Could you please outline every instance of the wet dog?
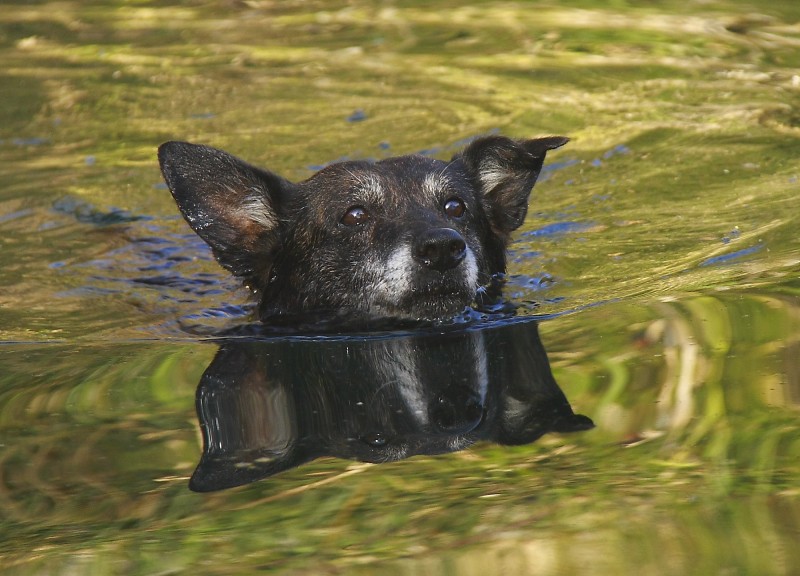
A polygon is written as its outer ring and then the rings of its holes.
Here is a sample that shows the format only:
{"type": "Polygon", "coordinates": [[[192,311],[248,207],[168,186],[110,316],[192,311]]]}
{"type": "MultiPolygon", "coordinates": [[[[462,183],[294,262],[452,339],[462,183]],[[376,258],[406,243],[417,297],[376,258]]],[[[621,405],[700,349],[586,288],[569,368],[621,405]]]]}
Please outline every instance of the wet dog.
{"type": "Polygon", "coordinates": [[[523,140],[491,135],[475,140],[448,162],[417,155],[400,156],[379,161],[346,161],[327,166],[303,182],[293,183],[278,175],[253,166],[221,150],[183,142],[167,142],[158,149],[162,173],[186,221],[209,246],[219,263],[247,285],[260,298],[259,317],[267,323],[304,315],[328,315],[357,321],[379,318],[431,320],[449,318],[465,310],[506,267],[505,252],[511,233],[524,222],[531,190],[539,175],[547,152],[565,144],[568,138],[556,137],[523,140]]]}

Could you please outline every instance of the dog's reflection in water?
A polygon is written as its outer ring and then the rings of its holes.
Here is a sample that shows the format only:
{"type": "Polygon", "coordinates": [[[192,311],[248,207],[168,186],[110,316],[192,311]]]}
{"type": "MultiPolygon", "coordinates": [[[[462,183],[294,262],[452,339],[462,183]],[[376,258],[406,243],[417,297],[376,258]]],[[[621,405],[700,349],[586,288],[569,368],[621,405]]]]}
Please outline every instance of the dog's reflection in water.
{"type": "Polygon", "coordinates": [[[482,440],[508,445],[529,444],[547,432],[570,432],[592,428],[591,419],[574,413],[553,377],[534,321],[524,321],[497,327],[440,334],[420,334],[389,337],[354,337],[339,339],[290,339],[224,343],[203,375],[197,391],[197,411],[204,438],[204,454],[189,483],[192,490],[206,492],[254,482],[326,455],[371,462],[389,462],[415,455],[457,451],[482,440]]]}

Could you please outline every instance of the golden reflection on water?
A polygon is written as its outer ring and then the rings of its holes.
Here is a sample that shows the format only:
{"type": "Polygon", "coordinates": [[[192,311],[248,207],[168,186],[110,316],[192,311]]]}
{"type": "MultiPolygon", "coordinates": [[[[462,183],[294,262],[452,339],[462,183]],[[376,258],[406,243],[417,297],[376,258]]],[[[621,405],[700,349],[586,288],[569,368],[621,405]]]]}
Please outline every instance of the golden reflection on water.
{"type": "MultiPolygon", "coordinates": [[[[798,263],[793,221],[798,176],[796,165],[798,34],[792,6],[774,6],[775,16],[762,17],[742,12],[735,3],[687,11],[637,7],[600,9],[489,3],[432,10],[411,4],[377,8],[370,4],[278,5],[251,4],[186,8],[123,6],[110,10],[69,2],[5,11],[0,18],[12,31],[2,52],[4,84],[14,87],[0,116],[0,177],[9,183],[0,199],[3,213],[32,211],[7,223],[17,251],[46,250],[31,262],[16,263],[15,278],[41,278],[43,291],[11,286],[14,303],[29,295],[45,317],[20,310],[4,327],[4,339],[32,339],[20,326],[35,326],[33,335],[53,339],[45,324],[58,324],[64,338],[97,333],[73,311],[91,307],[97,292],[109,289],[87,265],[99,254],[111,260],[120,241],[185,231],[160,183],[152,150],[166,138],[205,141],[299,180],[315,167],[340,157],[375,157],[425,150],[444,157],[454,153],[453,143],[492,129],[522,137],[555,132],[573,137],[568,147],[551,156],[556,169],[534,192],[526,231],[567,219],[585,223],[584,233],[552,238],[519,239],[515,251],[542,251],[556,286],[546,294],[522,294],[542,304],[539,313],[559,313],[611,298],[666,294],[754,282],[774,274],[795,275],[798,263]],[[62,239],[66,218],[54,219],[50,206],[66,197],[84,200],[100,210],[119,208],[157,219],[158,231],[139,227],[96,234],[84,243],[85,227],[62,239]],[[760,254],[725,266],[700,267],[709,258],[757,247],[760,254]],[[90,288],[88,298],[58,291],[63,284],[90,288]],[[65,261],[59,247],[70,253],[70,267],[53,268],[65,261]],[[347,122],[355,111],[362,111],[364,121],[347,122]],[[733,243],[721,241],[733,230],[739,231],[733,243]]],[[[102,302],[111,318],[133,318],[134,329],[125,333],[118,322],[97,323],[110,337],[134,337],[155,329],[160,314],[158,294],[122,287],[123,297],[102,302]]],[[[528,258],[512,263],[511,274],[536,275],[543,263],[528,258]]],[[[203,270],[225,277],[212,261],[203,270]]],[[[18,259],[7,250],[0,263],[18,259]]]]}
{"type": "Polygon", "coordinates": [[[800,369],[797,218],[800,35],[798,3],[783,0],[756,7],[733,1],[544,5],[532,2],[429,3],[231,2],[174,7],[68,2],[14,5],[0,12],[0,184],[0,332],[4,345],[0,395],[0,566],[21,573],[147,573],[203,569],[220,574],[265,567],[275,572],[372,573],[377,563],[388,573],[621,573],[794,573],[799,565],[800,369]],[[153,151],[160,142],[174,137],[213,144],[298,180],[336,157],[379,157],[423,150],[449,157],[456,141],[492,130],[515,136],[567,134],[573,141],[551,159],[554,168],[536,189],[527,222],[513,247],[509,287],[528,312],[567,315],[542,323],[542,334],[559,382],[576,408],[600,425],[592,433],[510,450],[483,446],[459,454],[366,468],[323,459],[278,481],[201,499],[184,487],[201,447],[193,412],[194,387],[214,350],[186,334],[179,322],[246,299],[191,239],[161,183],[153,151]],[[220,285],[223,295],[175,287],[148,288],[136,278],[161,273],[220,285]],[[80,220],[76,212],[55,209],[66,199],[104,216],[119,209],[140,218],[111,225],[80,220]],[[579,224],[572,233],[536,234],[564,222],[579,224]],[[546,275],[547,286],[529,282],[546,275]]]}

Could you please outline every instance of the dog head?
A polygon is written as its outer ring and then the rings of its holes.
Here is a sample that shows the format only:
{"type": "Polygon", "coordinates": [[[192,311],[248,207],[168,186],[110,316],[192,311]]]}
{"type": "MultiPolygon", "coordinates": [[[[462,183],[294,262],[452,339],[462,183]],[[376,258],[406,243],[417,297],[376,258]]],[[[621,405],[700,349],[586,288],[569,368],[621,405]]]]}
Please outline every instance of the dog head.
{"type": "Polygon", "coordinates": [[[473,301],[477,291],[505,269],[505,251],[510,235],[525,219],[530,191],[538,177],[547,152],[568,142],[562,136],[520,141],[494,135],[475,140],[449,162],[416,155],[391,158],[376,162],[350,161],[332,164],[297,185],[214,148],[181,142],[167,142],[158,149],[163,175],[184,217],[197,234],[210,245],[219,263],[244,281],[260,298],[260,316],[264,321],[287,315],[318,313],[373,318],[436,319],[456,315],[473,301]]]}

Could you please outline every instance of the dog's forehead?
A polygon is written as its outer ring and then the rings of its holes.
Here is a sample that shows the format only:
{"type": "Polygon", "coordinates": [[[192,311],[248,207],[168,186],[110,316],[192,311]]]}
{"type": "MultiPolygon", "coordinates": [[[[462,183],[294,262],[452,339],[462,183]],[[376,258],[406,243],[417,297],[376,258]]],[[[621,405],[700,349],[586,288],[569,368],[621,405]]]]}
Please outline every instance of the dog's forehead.
{"type": "Polygon", "coordinates": [[[319,171],[306,182],[314,185],[359,191],[377,201],[381,200],[386,194],[416,192],[437,195],[442,191],[464,186],[467,180],[459,167],[451,163],[419,155],[410,155],[389,158],[375,162],[365,161],[345,161],[330,165],[319,171]]]}

